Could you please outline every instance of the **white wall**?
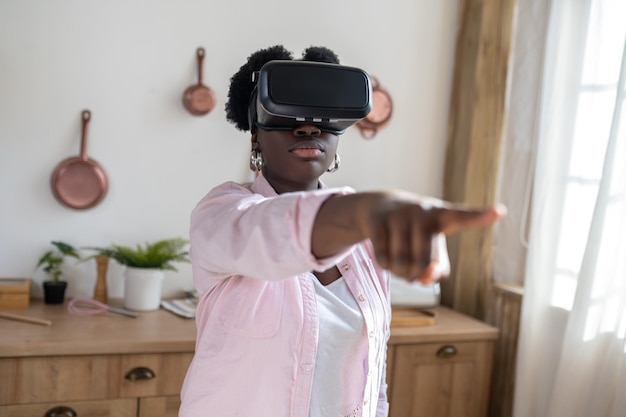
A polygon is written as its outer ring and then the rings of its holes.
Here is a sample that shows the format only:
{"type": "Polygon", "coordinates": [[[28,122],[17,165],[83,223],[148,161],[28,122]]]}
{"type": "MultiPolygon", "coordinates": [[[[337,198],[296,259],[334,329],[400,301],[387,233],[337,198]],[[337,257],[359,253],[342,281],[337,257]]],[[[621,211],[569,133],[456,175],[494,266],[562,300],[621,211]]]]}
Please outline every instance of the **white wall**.
{"type": "MultiPolygon", "coordinates": [[[[330,185],[351,185],[359,190],[394,187],[437,196],[441,194],[448,111],[459,0],[320,0],[309,2],[289,0],[243,1],[143,0],[1,0],[0,5],[0,277],[34,277],[34,296],[41,296],[42,271],[35,271],[36,260],[51,247],[50,240],[62,240],[79,247],[114,243],[129,245],[171,237],[187,237],[189,215],[196,202],[213,186],[226,180],[248,180],[249,137],[225,121],[224,106],[230,78],[254,50],[281,43],[298,56],[307,45],[323,45],[335,50],[344,64],[362,67],[379,79],[393,97],[395,109],[391,124],[372,140],[363,140],[355,128],[340,138],[341,170],[322,178],[330,185]],[[80,142],[80,114],[83,109],[91,109],[88,155],[102,164],[109,176],[110,190],[105,200],[95,208],[79,212],[63,207],[53,199],[48,180],[54,168],[63,158],[78,155],[80,142]],[[204,80],[217,94],[217,107],[206,117],[193,117],[184,110],[181,102],[182,92],[196,81],[195,51],[200,45],[206,49],[204,80]]],[[[95,278],[94,261],[77,265],[69,261],[65,276],[70,282],[69,294],[91,294],[95,278]]],[[[167,274],[163,293],[167,296],[192,287],[189,265],[183,264],[179,273],[167,274]]],[[[122,297],[121,268],[112,264],[109,273],[110,296],[122,297]]]]}

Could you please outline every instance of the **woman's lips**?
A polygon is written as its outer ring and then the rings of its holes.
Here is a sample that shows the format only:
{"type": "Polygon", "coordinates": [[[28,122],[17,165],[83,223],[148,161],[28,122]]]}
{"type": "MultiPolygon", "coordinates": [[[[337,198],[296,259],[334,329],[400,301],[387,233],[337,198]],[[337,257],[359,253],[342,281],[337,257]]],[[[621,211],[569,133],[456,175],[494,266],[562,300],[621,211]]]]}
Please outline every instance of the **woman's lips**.
{"type": "Polygon", "coordinates": [[[296,148],[298,149],[293,149],[291,152],[302,158],[315,158],[320,156],[324,153],[319,149],[315,148],[296,148]]]}

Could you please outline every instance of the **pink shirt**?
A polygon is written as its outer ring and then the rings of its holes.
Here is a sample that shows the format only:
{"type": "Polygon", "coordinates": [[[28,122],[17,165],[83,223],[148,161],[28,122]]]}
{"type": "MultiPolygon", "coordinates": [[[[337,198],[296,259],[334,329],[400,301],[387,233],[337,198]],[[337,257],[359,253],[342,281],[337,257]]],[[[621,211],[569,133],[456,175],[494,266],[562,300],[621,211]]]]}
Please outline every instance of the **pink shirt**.
{"type": "Polygon", "coordinates": [[[363,313],[365,328],[360,350],[367,351],[367,357],[349,365],[354,372],[336,376],[341,380],[346,417],[383,417],[388,415],[385,375],[386,349],[390,326],[389,277],[375,262],[368,240],[332,258],[318,259],[311,254],[311,231],[318,208],[330,195],[352,193],[350,188],[321,189],[310,192],[285,193],[278,196],[266,179],[260,175],[250,187],[229,182],[217,187],[199,202],[191,217],[191,256],[195,284],[200,296],[196,319],[197,329],[196,352],[182,387],[180,417],[308,417],[319,324],[312,270],[323,271],[334,265],[338,267],[363,313]]]}

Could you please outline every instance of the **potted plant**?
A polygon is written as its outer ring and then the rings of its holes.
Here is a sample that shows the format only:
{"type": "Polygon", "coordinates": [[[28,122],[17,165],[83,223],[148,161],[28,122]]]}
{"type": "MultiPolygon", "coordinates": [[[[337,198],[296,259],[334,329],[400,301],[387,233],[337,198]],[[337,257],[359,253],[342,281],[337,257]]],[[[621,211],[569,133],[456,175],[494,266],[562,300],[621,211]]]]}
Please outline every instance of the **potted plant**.
{"type": "Polygon", "coordinates": [[[160,305],[162,284],[164,277],[164,270],[170,270],[177,271],[173,264],[177,262],[189,262],[187,247],[189,241],[179,238],[171,238],[133,247],[113,244],[107,247],[95,247],[85,248],[96,252],[97,256],[107,256],[125,267],[124,275],[125,279],[124,306],[129,309],[139,311],[149,311],[158,309],[160,305]]]}
{"type": "Polygon", "coordinates": [[[60,279],[63,273],[61,268],[67,256],[80,260],[80,257],[75,248],[68,244],[60,241],[53,241],[51,242],[55,249],[47,251],[38,261],[37,268],[44,266],[43,269],[48,275],[50,279],[43,282],[44,300],[45,304],[59,304],[63,303],[67,286],[67,282],[60,279]]]}

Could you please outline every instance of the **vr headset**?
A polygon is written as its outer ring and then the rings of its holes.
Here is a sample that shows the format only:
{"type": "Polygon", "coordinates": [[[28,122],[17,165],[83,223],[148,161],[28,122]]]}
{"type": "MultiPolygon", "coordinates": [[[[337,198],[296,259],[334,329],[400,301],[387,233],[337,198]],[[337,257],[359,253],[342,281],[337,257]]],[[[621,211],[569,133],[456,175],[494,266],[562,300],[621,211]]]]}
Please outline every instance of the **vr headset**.
{"type": "Polygon", "coordinates": [[[256,79],[256,85],[251,95],[248,113],[249,128],[257,127],[268,130],[292,130],[301,124],[312,124],[317,126],[323,131],[341,135],[349,127],[368,115],[372,108],[372,89],[370,77],[362,69],[334,64],[304,61],[277,60],[266,63],[260,70],[256,79]]]}

